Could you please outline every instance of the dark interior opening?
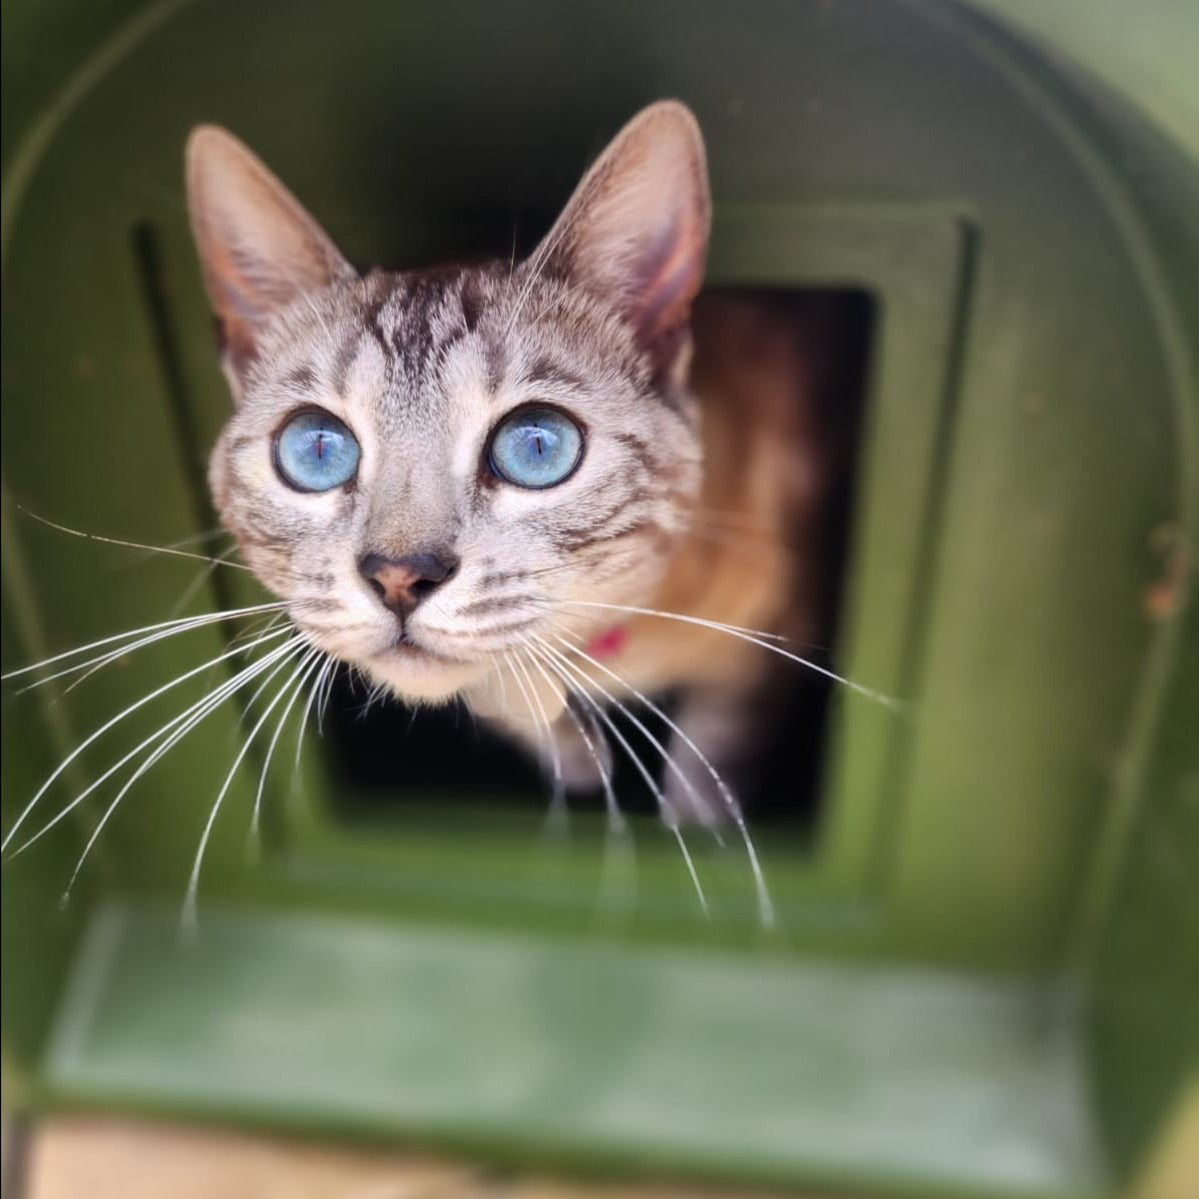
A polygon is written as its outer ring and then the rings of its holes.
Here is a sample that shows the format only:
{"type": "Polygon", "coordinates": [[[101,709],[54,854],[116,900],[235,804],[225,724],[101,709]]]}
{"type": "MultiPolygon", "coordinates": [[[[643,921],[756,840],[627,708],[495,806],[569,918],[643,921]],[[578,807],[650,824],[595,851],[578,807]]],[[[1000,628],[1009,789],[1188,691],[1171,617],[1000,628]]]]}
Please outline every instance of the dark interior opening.
{"type": "MultiPolygon", "coordinates": [[[[435,804],[452,819],[454,810],[484,808],[544,811],[551,786],[531,759],[459,705],[441,709],[409,710],[393,700],[366,705],[366,687],[343,670],[335,680],[324,721],[324,746],[333,780],[329,800],[341,820],[376,819],[435,804]]],[[[854,289],[724,289],[711,294],[747,298],[792,324],[807,368],[806,396],[795,397],[810,408],[809,428],[827,470],[808,528],[791,539],[803,580],[803,603],[810,607],[815,636],[795,652],[836,671],[835,651],[850,543],[866,382],[875,327],[875,305],[869,293],[854,289]]],[[[800,665],[787,663],[761,701],[763,725],[770,728],[737,789],[750,822],[807,834],[819,816],[823,754],[833,683],[800,665]]],[[[656,802],[640,774],[618,751],[614,784],[625,813],[655,814],[656,802]]],[[[658,753],[625,718],[612,716],[659,780],[664,772],[658,753]]],[[[571,808],[602,811],[602,795],[570,797],[571,808]]],[[[670,731],[644,710],[637,714],[666,745],[670,731]]],[[[677,705],[678,696],[655,697],[670,711],[677,705]]]]}

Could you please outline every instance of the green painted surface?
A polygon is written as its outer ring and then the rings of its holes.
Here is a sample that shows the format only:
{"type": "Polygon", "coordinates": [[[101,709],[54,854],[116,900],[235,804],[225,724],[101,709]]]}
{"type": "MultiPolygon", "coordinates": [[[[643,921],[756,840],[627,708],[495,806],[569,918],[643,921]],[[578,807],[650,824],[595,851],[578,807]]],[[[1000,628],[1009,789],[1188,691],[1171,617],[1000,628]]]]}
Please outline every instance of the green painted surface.
{"type": "MultiPolygon", "coordinates": [[[[1179,618],[1168,641],[1149,664],[1125,779],[1096,862],[1097,883],[1086,943],[1093,965],[1093,995],[1087,1019],[1087,1043],[1101,1126],[1112,1157],[1126,1173],[1138,1167],[1154,1149],[1182,1095],[1199,1083],[1199,607],[1194,602],[1194,570],[1175,574],[1179,618]]],[[[1187,350],[1191,379],[1199,378],[1199,244],[1192,235],[1199,202],[1199,178],[1180,169],[1167,141],[1112,119],[1098,141],[1125,178],[1136,178],[1143,192],[1149,241],[1165,266],[1163,285],[1184,316],[1170,331],[1187,350]]],[[[1181,433],[1198,463],[1199,406],[1179,411],[1181,433]]],[[[1194,536],[1189,549],[1177,541],[1165,554],[1193,554],[1194,536]]]]}
{"type": "Polygon", "coordinates": [[[1062,62],[1083,68],[1088,75],[1115,91],[1153,124],[1199,157],[1199,89],[1195,84],[1194,69],[1199,36],[1199,7],[1187,0],[1154,0],[1131,7],[1123,0],[961,0],[1027,36],[1062,62]]]}
{"type": "MultiPolygon", "coordinates": [[[[198,469],[226,405],[180,204],[179,145],[193,120],[222,118],[256,144],[360,261],[424,262],[507,233],[514,205],[533,223],[562,200],[585,152],[648,91],[684,94],[708,128],[715,191],[722,205],[955,213],[978,234],[969,296],[951,268],[942,300],[959,306],[935,376],[929,344],[894,336],[900,313],[881,313],[886,376],[876,376],[871,428],[893,430],[870,448],[844,657],[859,678],[892,677],[899,654],[912,707],[902,729],[847,710],[834,763],[850,809],[886,780],[886,921],[872,946],[935,960],[1043,968],[1059,958],[1128,715],[1128,698],[1155,630],[1143,617],[1139,593],[1157,567],[1146,541],[1155,524],[1178,517],[1181,480],[1173,413],[1177,398],[1125,235],[1075,146],[1014,81],[1016,68],[913,7],[870,4],[833,10],[764,6],[762,25],[730,32],[717,12],[694,16],[686,42],[672,42],[672,10],[577,10],[577,86],[531,143],[532,99],[517,91],[482,113],[429,65],[422,49],[453,14],[366,4],[331,21],[293,19],[282,39],[270,7],[186,7],[148,31],[64,118],[14,198],[5,276],[5,446],[7,488],[34,509],[95,529],[163,543],[196,528],[198,469]],[[167,309],[151,314],[134,232],[151,228],[167,309]],[[885,598],[915,584],[916,626],[881,632],[896,610],[885,598]],[[941,414],[918,452],[893,434],[930,407],[941,414]],[[674,46],[651,67],[620,67],[622,45],[674,46]],[[152,316],[171,331],[181,387],[170,388],[152,316]],[[921,532],[908,551],[886,529],[897,520],[921,532]],[[221,88],[214,87],[204,45],[219,47],[221,88]],[[304,85],[262,88],[263,54],[278,79],[304,85]],[[720,45],[729,64],[716,84],[708,65],[720,45]],[[1075,619],[1077,595],[1089,597],[1085,628],[1075,619]],[[418,108],[438,121],[386,118],[418,108]],[[43,412],[51,402],[58,418],[48,437],[43,412]],[[1140,452],[1127,453],[1130,420],[1140,452]]],[[[52,647],[169,612],[191,569],[79,543],[26,524],[18,528],[52,647]],[[94,580],[80,606],[72,579],[94,580]]],[[[130,886],[180,887],[199,826],[234,726],[220,717],[172,756],[105,838],[130,886]]],[[[517,25],[538,31],[505,59],[493,46],[515,18],[474,14],[458,66],[489,94],[531,62],[566,53],[560,28],[535,19],[536,4],[517,25]]],[[[218,642],[215,634],[95,678],[65,705],[73,728],[85,728],[218,642]]],[[[211,857],[212,890],[243,870],[241,823],[220,821],[211,857]]],[[[883,241],[854,277],[882,289],[891,259],[883,241]]],[[[474,878],[488,875],[489,844],[480,842],[474,878]]],[[[446,828],[452,851],[470,835],[446,828]]],[[[245,813],[246,788],[227,807],[245,813]]]]}
{"type": "MultiPolygon", "coordinates": [[[[718,218],[713,271],[729,279],[867,287],[879,306],[841,662],[854,677],[903,696],[902,718],[847,699],[834,714],[824,818],[813,841],[763,835],[760,846],[785,918],[776,935],[756,930],[744,863],[734,853],[700,852],[716,915],[702,922],[674,847],[651,828],[638,829],[634,900],[606,909],[603,838],[585,821],[563,845],[541,840],[532,817],[439,815],[435,794],[421,812],[354,831],[332,823],[328,762],[310,741],[300,786],[272,777],[264,853],[245,855],[251,777],[231,790],[205,865],[201,912],[228,905],[194,958],[179,957],[168,923],[96,915],[103,897],[180,896],[201,825],[239,735],[235,713],[219,715],[161,764],[108,827],[70,910],[54,903],[104,802],[98,795],[4,872],[4,1065],[36,1095],[47,1027],[57,1023],[54,1094],[343,1128],[678,1162],[684,1168],[966,1191],[995,1186],[1060,1193],[1101,1184],[1107,1152],[1124,1173],[1142,1157],[1188,1071],[1186,1034],[1199,994],[1190,965],[1196,897],[1167,867],[1192,880],[1196,698],[1191,578],[1171,579],[1165,546],[1198,544],[1199,181],[1188,126],[1196,78],[1175,69],[1186,29],[1159,3],[1122,46],[1109,37],[1112,5],[1071,44],[1070,5],[979,4],[1036,32],[1032,44],[937,0],[760,3],[735,18],[720,4],[506,4],[72,4],[4,7],[3,286],[4,658],[6,667],[170,612],[195,574],[188,565],[67,539],[22,518],[7,498],[77,527],[162,544],[204,528],[203,458],[227,407],[181,205],[180,148],[192,122],[222,120],[256,146],[357,261],[412,265],[511,245],[536,239],[590,155],[640,103],[670,93],[692,102],[708,134],[718,218]],[[562,1078],[540,1075],[502,1121],[481,1083],[516,1085],[514,1047],[538,1048],[558,1054],[562,1078]],[[440,1084],[391,1091],[378,1047],[443,1061],[440,1084]],[[414,1020],[429,994],[440,1001],[418,1046],[384,1001],[398,987],[414,1020]],[[625,988],[610,1016],[583,994],[610,967],[625,988]],[[690,1081],[682,1130],[655,1087],[668,1076],[690,1081]],[[1048,1002],[1068,982],[1083,989],[1081,1063],[1073,1013],[1048,1002]],[[229,1064],[243,1009],[262,1055],[229,1064]],[[505,982],[502,1026],[478,1015],[494,974],[505,982]],[[752,1124],[731,1122],[725,1076],[738,1079],[752,1124]],[[551,1024],[520,1024],[535,984],[553,977],[539,1011],[551,1024]],[[84,925],[89,934],[62,1012],[63,980],[84,925]],[[429,992],[406,991],[412,963],[430,969],[429,992]],[[620,951],[593,941],[596,927],[631,944],[620,951]],[[369,995],[338,991],[337,968],[369,995]],[[354,1017],[331,1027],[330,999],[354,1017]],[[820,1105],[796,1079],[821,1081],[820,1105]],[[733,1132],[753,1150],[729,1158],[733,1132]]],[[[121,706],[224,646],[219,631],[142,652],[51,704],[5,694],[4,827],[57,758],[121,706]]],[[[60,804],[178,708],[166,704],[79,761],[60,804]]],[[[244,593],[213,584],[190,601],[196,612],[244,593]]]]}
{"type": "MultiPolygon", "coordinates": [[[[13,871],[5,870],[0,908],[0,944],[4,951],[4,970],[13,974],[3,993],[3,1031],[5,1048],[14,1044],[22,1049],[15,1063],[6,1055],[3,1063],[5,1106],[27,1100],[28,1070],[9,1072],[9,1065],[21,1065],[40,1054],[56,1011],[56,999],[63,991],[86,916],[84,906],[65,914],[58,909],[56,880],[49,871],[13,871]]],[[[28,746],[24,754],[7,749],[0,758],[0,776],[4,795],[30,794],[55,763],[34,709],[6,691],[0,695],[0,719],[7,748],[17,740],[28,746]]],[[[73,829],[62,828],[55,837],[54,856],[59,860],[80,848],[73,829]]],[[[6,557],[6,585],[14,588],[13,561],[6,557]]],[[[9,644],[13,627],[6,621],[0,631],[0,639],[9,644]]]]}
{"type": "Polygon", "coordinates": [[[791,1176],[800,1167],[812,1177],[939,1192],[1088,1194],[1100,1188],[1103,1176],[1079,1084],[1070,1000],[1034,987],[920,971],[848,968],[716,954],[642,949],[598,941],[495,936],[399,924],[208,913],[195,943],[180,943],[175,915],[109,910],[93,921],[50,1053],[49,1077],[68,1097],[90,1093],[187,1109],[236,1110],[302,1127],[332,1122],[375,1134],[467,1137],[530,1158],[587,1153],[598,1166],[686,1163],[707,1173],[763,1178],[791,1176]],[[765,1030],[793,1029],[794,1036],[763,1054],[765,1030]]]}

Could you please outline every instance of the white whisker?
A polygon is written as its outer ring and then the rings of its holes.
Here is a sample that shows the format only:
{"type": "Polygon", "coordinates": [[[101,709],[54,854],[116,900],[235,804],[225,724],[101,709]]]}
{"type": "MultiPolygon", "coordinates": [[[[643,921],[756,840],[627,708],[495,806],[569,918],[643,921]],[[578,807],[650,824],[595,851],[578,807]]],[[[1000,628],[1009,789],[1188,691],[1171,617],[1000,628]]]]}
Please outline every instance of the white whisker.
{"type": "Polygon", "coordinates": [[[31,845],[64,818],[104,781],[149,744],[175,729],[139,766],[119,790],[97,823],[77,861],[61,899],[62,904],[66,904],[77,879],[93,847],[122,800],[136,782],[141,777],[174,746],[248,682],[274,665],[268,677],[274,677],[295,652],[294,644],[288,643],[271,651],[208,694],[158,730],[94,781],[37,833],[25,841],[14,853],[19,853],[31,845]]]}
{"type": "Polygon", "coordinates": [[[528,262],[527,267],[529,274],[517,298],[505,331],[505,336],[510,335],[535,285],[554,253],[574,224],[572,212],[545,239],[528,262]]]}
{"type": "Polygon", "coordinates": [[[286,611],[281,611],[261,618],[253,622],[250,627],[235,635],[228,641],[231,648],[257,636],[260,632],[272,630],[289,621],[289,617],[286,611]]]}
{"type": "Polygon", "coordinates": [[[336,660],[330,655],[326,660],[315,678],[302,714],[298,731],[293,766],[293,773],[299,773],[304,737],[313,705],[325,676],[335,668],[336,660]]]}
{"type": "Polygon", "coordinates": [[[610,703],[623,713],[659,753],[665,765],[675,776],[691,796],[698,810],[702,810],[704,802],[694,785],[666,748],[647,726],[626,706],[609,691],[540,637],[532,638],[542,650],[561,662],[562,666],[582,680],[585,685],[593,687],[610,703]]]}
{"type": "Polygon", "coordinates": [[[57,531],[91,541],[149,552],[156,553],[223,565],[249,572],[250,568],[244,564],[215,559],[207,556],[171,547],[163,547],[90,533],[74,529],[43,517],[18,504],[14,504],[18,511],[38,522],[57,531]]]}
{"type": "Polygon", "coordinates": [[[168,543],[166,547],[172,549],[209,542],[221,537],[232,537],[233,535],[221,525],[217,525],[205,530],[168,543]]]}
{"type": "MultiPolygon", "coordinates": [[[[595,765],[601,780],[607,816],[607,825],[599,888],[602,906],[609,910],[626,911],[635,890],[635,860],[628,836],[628,826],[620,809],[610,773],[594,741],[584,725],[583,718],[574,708],[568,698],[565,709],[595,765]],[[624,876],[625,892],[618,903],[616,899],[616,889],[619,885],[620,877],[613,869],[614,863],[621,868],[620,874],[624,876]]],[[[602,730],[591,711],[586,710],[592,732],[601,744],[605,744],[602,730]]],[[[531,661],[552,686],[551,680],[541,659],[530,656],[531,661]]],[[[568,696],[571,688],[569,679],[564,678],[560,672],[555,672],[566,687],[568,696]]]]}
{"type": "MultiPolygon", "coordinates": [[[[565,706],[565,711],[577,730],[597,768],[604,793],[610,828],[614,831],[623,832],[625,828],[624,819],[619,807],[609,773],[583,724],[581,717],[573,709],[568,701],[565,706]]],[[[553,683],[542,662],[535,658],[529,658],[552,688],[553,683]]]]}
{"type": "MultiPolygon", "coordinates": [[[[195,856],[181,915],[181,923],[185,928],[194,930],[196,919],[196,904],[199,880],[203,860],[217,816],[238,769],[259,732],[272,712],[306,668],[307,659],[303,657],[293,673],[279,689],[244,740],[211,807],[195,856]]],[[[301,645],[308,644],[301,640],[301,645]]]]}
{"type": "Polygon", "coordinates": [[[823,666],[772,643],[787,640],[779,635],[760,632],[688,615],[632,606],[591,601],[557,600],[556,603],[619,611],[637,615],[654,616],[678,621],[723,632],[782,656],[897,712],[903,708],[901,701],[848,679],[823,666]]]}
{"type": "MultiPolygon", "coordinates": [[[[603,786],[608,817],[600,886],[601,904],[610,911],[627,912],[635,897],[637,884],[635,855],[627,824],[619,806],[613,783],[608,778],[603,786]],[[623,894],[617,892],[622,880],[625,884],[623,894]]],[[[599,744],[607,748],[604,732],[593,711],[586,709],[583,714],[575,714],[580,721],[585,715],[593,736],[599,744]]],[[[598,763],[602,778],[605,772],[602,764],[598,763]]]]}
{"type": "MultiPolygon", "coordinates": [[[[248,714],[263,693],[276,672],[271,672],[273,673],[261,681],[245,703],[242,715],[243,719],[248,714]]],[[[305,639],[301,636],[297,636],[294,643],[289,643],[297,646],[305,644],[305,639]]]]}
{"type": "MultiPolygon", "coordinates": [[[[650,789],[656,800],[662,822],[675,838],[696,892],[701,908],[706,916],[711,916],[706,898],[677,817],[662,790],[630,744],[598,702],[585,690],[563,677],[564,684],[591,707],[623,749],[650,789]]],[[[542,660],[554,670],[551,658],[543,656],[542,660]]],[[[539,655],[538,649],[528,645],[527,650],[534,655],[539,655]]]]}
{"type": "Polygon", "coordinates": [[[84,750],[106,732],[131,714],[178,685],[221,662],[240,654],[244,654],[264,643],[286,633],[289,629],[282,629],[275,632],[267,633],[248,646],[229,650],[176,677],[134,702],[89,735],[61,762],[44,782],[19,815],[13,825],[0,843],[0,852],[5,851],[17,832],[42,797],[53,783],[84,750]]]}
{"type": "MultiPolygon", "coordinates": [[[[181,632],[191,631],[192,627],[205,627],[222,622],[207,615],[202,618],[202,624],[182,629],[169,630],[150,636],[135,643],[121,646],[95,659],[89,664],[77,665],[66,669],[21,689],[17,694],[23,694],[27,691],[55,679],[80,670],[85,670],[82,674],[63,689],[63,695],[68,694],[105,666],[121,659],[141,648],[176,635],[181,632]]],[[[233,647],[240,639],[236,638],[229,642],[229,649],[233,647]]],[[[275,617],[274,624],[279,624],[279,618],[275,617]]]]}
{"type": "Polygon", "coordinates": [[[363,682],[368,687],[361,715],[364,720],[368,717],[373,706],[377,703],[381,703],[389,691],[387,684],[381,681],[371,682],[357,667],[351,667],[352,673],[356,680],[363,682]]]}
{"type": "Polygon", "coordinates": [[[235,543],[214,556],[213,561],[205,565],[196,575],[180,595],[170,611],[169,616],[173,617],[182,612],[215,572],[218,565],[220,565],[239,548],[235,543]]]}
{"type": "Polygon", "coordinates": [[[518,656],[505,654],[512,668],[513,677],[524,697],[535,724],[545,739],[550,756],[553,774],[553,785],[551,797],[551,813],[558,813],[565,804],[565,792],[560,755],[546,711],[530,675],[518,656]],[[524,680],[515,672],[519,669],[524,676],[524,680]],[[532,708],[535,701],[536,711],[532,708]]]}
{"type": "MultiPolygon", "coordinates": [[[[279,612],[286,606],[281,600],[269,603],[195,616],[177,618],[108,636],[0,675],[0,679],[7,681],[65,660],[126,639],[136,639],[144,635],[167,629],[186,631],[207,624],[267,611],[279,612]]],[[[71,669],[85,669],[93,663],[88,661],[71,669]]],[[[70,671],[64,671],[50,678],[56,678],[70,671]]],[[[35,685],[50,681],[49,677],[35,685]]],[[[121,648],[120,653],[128,652],[127,648],[121,648]]]]}
{"type": "Polygon", "coordinates": [[[327,712],[333,685],[336,675],[336,659],[330,659],[331,667],[323,676],[321,694],[317,702],[318,735],[323,739],[324,733],[324,723],[327,712]]]}
{"type": "Polygon", "coordinates": [[[569,651],[579,655],[627,690],[665,723],[696,756],[716,785],[730,818],[736,826],[745,846],[756,888],[761,923],[767,927],[774,927],[776,920],[775,910],[764,874],[746,824],[740,805],[730,789],[709,760],[683,728],[659,706],[617,674],[580,648],[571,644],[564,638],[554,635],[556,640],[569,651]]]}
{"type": "MultiPolygon", "coordinates": [[[[500,685],[500,704],[501,710],[507,710],[508,703],[507,686],[503,668],[499,667],[495,672],[500,685]]],[[[507,655],[505,652],[504,656],[506,659],[507,655]]]]}
{"type": "Polygon", "coordinates": [[[281,715],[268,747],[260,776],[252,813],[250,836],[255,842],[260,834],[260,818],[262,798],[270,765],[278,742],[293,708],[303,691],[304,684],[308,677],[321,661],[323,652],[315,647],[304,661],[305,670],[296,683],[291,696],[281,715]]]}

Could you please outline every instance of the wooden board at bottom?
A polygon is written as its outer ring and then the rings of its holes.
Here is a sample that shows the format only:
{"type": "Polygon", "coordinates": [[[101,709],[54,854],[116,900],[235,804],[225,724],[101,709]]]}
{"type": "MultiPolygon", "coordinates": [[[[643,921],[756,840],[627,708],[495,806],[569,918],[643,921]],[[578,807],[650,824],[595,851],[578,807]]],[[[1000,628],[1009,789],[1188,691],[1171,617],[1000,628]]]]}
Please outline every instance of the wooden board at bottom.
{"type": "Polygon", "coordinates": [[[781,1199],[780,1193],[715,1191],[662,1184],[583,1184],[501,1173],[468,1163],[409,1154],[359,1150],[217,1129],[152,1123],[102,1116],[63,1116],[47,1120],[30,1131],[22,1189],[10,1199],[133,1199],[244,1199],[781,1199]]]}

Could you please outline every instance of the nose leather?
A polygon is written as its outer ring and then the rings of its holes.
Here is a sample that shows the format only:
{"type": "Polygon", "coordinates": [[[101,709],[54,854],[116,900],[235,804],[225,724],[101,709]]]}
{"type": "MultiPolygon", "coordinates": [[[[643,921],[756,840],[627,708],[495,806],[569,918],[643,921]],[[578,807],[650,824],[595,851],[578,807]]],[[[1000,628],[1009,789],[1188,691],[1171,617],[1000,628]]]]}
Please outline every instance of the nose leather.
{"type": "Polygon", "coordinates": [[[457,556],[447,550],[424,550],[393,558],[374,553],[364,556],[359,563],[359,572],[377,593],[382,604],[402,619],[407,619],[419,604],[456,573],[460,562],[457,556]]]}

